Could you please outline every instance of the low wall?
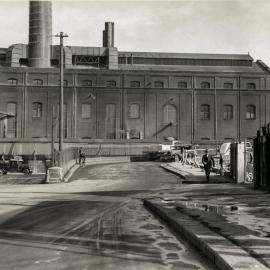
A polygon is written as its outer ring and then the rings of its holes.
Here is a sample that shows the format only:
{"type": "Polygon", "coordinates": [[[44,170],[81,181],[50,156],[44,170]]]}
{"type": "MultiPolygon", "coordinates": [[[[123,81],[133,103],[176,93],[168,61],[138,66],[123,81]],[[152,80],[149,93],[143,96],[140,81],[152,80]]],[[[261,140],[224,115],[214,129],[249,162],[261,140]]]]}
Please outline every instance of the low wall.
{"type": "MultiPolygon", "coordinates": [[[[138,143],[123,141],[124,142],[112,143],[95,143],[91,144],[87,143],[64,143],[65,148],[78,148],[83,147],[84,151],[87,156],[126,156],[141,155],[145,151],[158,151],[159,147],[158,143],[150,143],[138,142],[138,143]]],[[[27,160],[33,159],[34,154],[37,160],[44,159],[51,159],[51,142],[0,142],[0,154],[4,153],[5,155],[14,154],[22,156],[27,160]]],[[[54,145],[55,149],[58,149],[58,145],[57,143],[54,145]]]]}

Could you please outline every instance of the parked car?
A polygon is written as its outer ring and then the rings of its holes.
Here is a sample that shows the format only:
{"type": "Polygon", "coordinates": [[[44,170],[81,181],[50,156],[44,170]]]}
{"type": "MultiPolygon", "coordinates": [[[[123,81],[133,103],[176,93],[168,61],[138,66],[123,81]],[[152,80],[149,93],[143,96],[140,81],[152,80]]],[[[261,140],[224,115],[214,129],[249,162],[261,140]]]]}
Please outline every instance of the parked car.
{"type": "Polygon", "coordinates": [[[32,173],[32,169],[30,168],[28,164],[24,163],[22,159],[16,158],[11,158],[13,159],[5,160],[1,160],[0,163],[0,174],[5,174],[8,172],[20,172],[26,174],[30,174],[32,173]]]}

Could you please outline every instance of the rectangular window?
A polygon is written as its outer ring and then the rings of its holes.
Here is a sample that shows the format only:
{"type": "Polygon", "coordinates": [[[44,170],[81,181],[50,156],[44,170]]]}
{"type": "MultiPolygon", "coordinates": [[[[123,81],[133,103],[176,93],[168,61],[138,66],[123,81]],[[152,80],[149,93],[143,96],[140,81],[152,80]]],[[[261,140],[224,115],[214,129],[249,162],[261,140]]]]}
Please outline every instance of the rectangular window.
{"type": "Polygon", "coordinates": [[[91,104],[89,103],[83,103],[81,108],[82,108],[81,114],[81,118],[86,119],[92,118],[91,117],[91,104]]]}
{"type": "MultiPolygon", "coordinates": [[[[63,80],[63,86],[68,86],[68,81],[67,80],[63,80]]],[[[58,85],[60,85],[60,80],[58,80],[58,85]]]]}
{"type": "Polygon", "coordinates": [[[251,120],[256,119],[256,106],[254,105],[247,105],[246,110],[246,118],[247,120],[251,120]]]}
{"type": "Polygon", "coordinates": [[[109,87],[116,87],[116,81],[110,80],[106,82],[106,86],[109,87]]]}
{"type": "Polygon", "coordinates": [[[141,105],[137,104],[133,103],[135,104],[130,104],[129,107],[129,118],[133,119],[137,119],[140,118],[140,106],[141,105]]]}
{"type": "Polygon", "coordinates": [[[256,84],[254,83],[247,83],[246,88],[249,90],[255,90],[256,88],[256,84]]]}
{"type": "Polygon", "coordinates": [[[223,115],[223,119],[226,120],[232,120],[233,118],[233,106],[231,105],[224,105],[223,115]]]}
{"type": "Polygon", "coordinates": [[[38,118],[42,117],[42,103],[37,102],[33,102],[35,103],[32,103],[32,117],[34,118],[38,118]]]}
{"type": "Polygon", "coordinates": [[[154,83],[154,87],[157,88],[164,88],[164,82],[162,81],[155,81],[154,83]]]}
{"type": "Polygon", "coordinates": [[[135,88],[140,87],[140,81],[131,81],[130,83],[130,87],[131,87],[135,88]]]}
{"type": "Polygon", "coordinates": [[[225,82],[224,85],[224,89],[233,89],[233,83],[227,82],[225,82]]]}
{"type": "Polygon", "coordinates": [[[33,85],[37,85],[42,86],[43,84],[43,80],[39,79],[34,79],[32,82],[33,85]]]}
{"type": "Polygon", "coordinates": [[[210,120],[210,105],[206,104],[202,104],[201,107],[201,120],[210,120]]]}
{"type": "Polygon", "coordinates": [[[18,84],[18,80],[14,78],[10,78],[9,80],[8,78],[8,84],[13,85],[17,85],[18,84]]]}

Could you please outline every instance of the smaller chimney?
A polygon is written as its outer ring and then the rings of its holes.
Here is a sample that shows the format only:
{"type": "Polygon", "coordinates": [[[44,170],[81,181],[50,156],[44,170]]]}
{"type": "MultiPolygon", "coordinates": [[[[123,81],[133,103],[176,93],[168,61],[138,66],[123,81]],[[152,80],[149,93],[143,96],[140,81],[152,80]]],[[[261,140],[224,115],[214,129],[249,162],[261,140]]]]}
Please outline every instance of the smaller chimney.
{"type": "Polygon", "coordinates": [[[105,30],[103,30],[103,47],[114,47],[114,23],[112,22],[105,22],[105,30]]]}

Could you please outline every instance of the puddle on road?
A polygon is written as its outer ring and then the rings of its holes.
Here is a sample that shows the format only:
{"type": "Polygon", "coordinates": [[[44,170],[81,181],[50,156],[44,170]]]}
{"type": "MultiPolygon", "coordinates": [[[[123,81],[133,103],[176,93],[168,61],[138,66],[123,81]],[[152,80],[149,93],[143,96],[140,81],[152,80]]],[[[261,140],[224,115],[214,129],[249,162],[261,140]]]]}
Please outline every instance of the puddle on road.
{"type": "MultiPolygon", "coordinates": [[[[180,203],[188,208],[194,209],[198,209],[202,211],[213,213],[225,217],[228,222],[246,227],[252,231],[256,232],[256,235],[263,237],[270,238],[270,220],[265,213],[265,218],[261,218],[256,216],[257,215],[252,214],[252,209],[254,212],[254,207],[250,207],[247,205],[241,203],[237,204],[210,204],[203,201],[181,201],[180,203]]],[[[256,210],[259,211],[262,216],[262,212],[268,207],[257,207],[256,210]]]]}

